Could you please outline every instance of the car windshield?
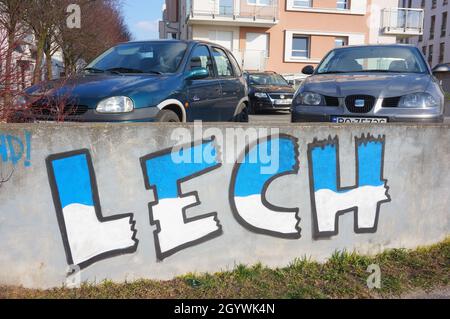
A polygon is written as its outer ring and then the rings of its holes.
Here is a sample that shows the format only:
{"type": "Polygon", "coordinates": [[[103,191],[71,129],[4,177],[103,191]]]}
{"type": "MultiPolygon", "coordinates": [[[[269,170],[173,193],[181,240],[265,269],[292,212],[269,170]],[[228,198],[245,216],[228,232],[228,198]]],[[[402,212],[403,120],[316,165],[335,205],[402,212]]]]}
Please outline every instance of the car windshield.
{"type": "Polygon", "coordinates": [[[342,49],[337,49],[330,52],[317,69],[317,74],[338,73],[378,72],[407,73],[425,73],[427,70],[425,62],[416,49],[409,47],[401,47],[376,46],[372,47],[350,47],[342,49]]]}
{"type": "Polygon", "coordinates": [[[252,85],[263,85],[282,86],[287,86],[289,85],[287,81],[281,76],[277,74],[250,74],[249,77],[249,84],[252,85]]]}
{"type": "Polygon", "coordinates": [[[130,43],[122,44],[112,48],[104,53],[87,66],[85,70],[94,73],[108,72],[123,73],[150,73],[159,74],[176,72],[183,58],[187,48],[187,44],[180,42],[146,42],[144,43],[130,43]]]}

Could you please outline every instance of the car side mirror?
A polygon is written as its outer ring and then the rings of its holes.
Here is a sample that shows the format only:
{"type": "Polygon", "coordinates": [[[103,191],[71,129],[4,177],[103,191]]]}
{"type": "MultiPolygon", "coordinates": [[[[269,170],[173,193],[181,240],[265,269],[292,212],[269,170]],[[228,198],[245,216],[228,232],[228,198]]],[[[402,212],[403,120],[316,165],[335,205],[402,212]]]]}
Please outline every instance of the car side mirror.
{"type": "Polygon", "coordinates": [[[315,70],[313,66],[312,65],[308,65],[306,66],[302,69],[302,73],[306,75],[311,75],[313,74],[315,70]]]}
{"type": "Polygon", "coordinates": [[[198,68],[191,70],[187,73],[186,78],[188,80],[195,80],[204,79],[209,77],[209,71],[205,68],[198,68]]]}
{"type": "Polygon", "coordinates": [[[450,64],[440,64],[436,66],[436,67],[432,69],[432,73],[435,75],[437,74],[450,72],[450,64]]]}

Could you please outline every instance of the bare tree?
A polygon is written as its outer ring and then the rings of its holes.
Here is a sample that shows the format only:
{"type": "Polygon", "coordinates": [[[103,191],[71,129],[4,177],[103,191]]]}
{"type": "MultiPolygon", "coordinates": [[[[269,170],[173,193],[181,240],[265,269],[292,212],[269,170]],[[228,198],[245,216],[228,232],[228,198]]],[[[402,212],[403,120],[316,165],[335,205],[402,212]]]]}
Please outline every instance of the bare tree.
{"type": "MultiPolygon", "coordinates": [[[[0,0],[0,69],[2,69],[2,61],[4,61],[4,70],[0,75],[1,79],[0,84],[1,86],[0,91],[1,107],[0,112],[3,113],[3,109],[5,105],[10,105],[13,93],[15,89],[14,83],[13,56],[14,51],[22,44],[27,34],[27,31],[23,24],[24,12],[27,2],[22,0],[0,0]]],[[[0,119],[3,115],[0,114],[0,119]]]]}

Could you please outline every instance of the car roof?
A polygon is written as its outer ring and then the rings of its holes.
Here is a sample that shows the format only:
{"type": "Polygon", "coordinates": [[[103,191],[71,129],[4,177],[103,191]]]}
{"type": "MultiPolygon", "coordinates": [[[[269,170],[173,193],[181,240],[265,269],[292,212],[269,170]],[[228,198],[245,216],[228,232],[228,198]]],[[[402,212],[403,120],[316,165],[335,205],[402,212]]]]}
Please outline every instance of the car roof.
{"type": "Polygon", "coordinates": [[[334,50],[342,50],[356,48],[417,48],[413,45],[409,44],[374,44],[370,45],[350,45],[342,47],[335,48],[334,50]]]}
{"type": "Polygon", "coordinates": [[[168,39],[156,39],[154,40],[133,41],[119,43],[122,44],[138,44],[143,43],[141,44],[148,43],[184,43],[188,45],[202,44],[211,45],[224,49],[231,52],[230,50],[216,43],[200,40],[188,40],[168,39]]]}

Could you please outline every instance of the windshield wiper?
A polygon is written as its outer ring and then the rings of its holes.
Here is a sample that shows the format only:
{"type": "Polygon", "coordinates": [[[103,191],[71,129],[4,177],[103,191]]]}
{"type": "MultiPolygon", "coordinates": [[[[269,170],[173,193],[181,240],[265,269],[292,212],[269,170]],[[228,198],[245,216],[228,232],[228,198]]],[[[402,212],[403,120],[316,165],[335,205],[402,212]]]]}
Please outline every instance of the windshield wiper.
{"type": "Polygon", "coordinates": [[[84,71],[95,73],[103,73],[106,71],[101,69],[90,67],[89,68],[85,68],[84,71]]]}
{"type": "Polygon", "coordinates": [[[153,74],[162,75],[163,73],[158,71],[150,70],[151,71],[147,71],[144,73],[149,73],[153,74]]]}
{"type": "Polygon", "coordinates": [[[116,68],[112,68],[105,70],[108,72],[121,75],[121,74],[126,73],[144,73],[142,70],[130,68],[118,67],[116,68]]]}

